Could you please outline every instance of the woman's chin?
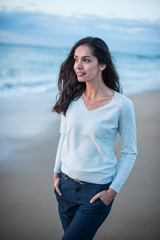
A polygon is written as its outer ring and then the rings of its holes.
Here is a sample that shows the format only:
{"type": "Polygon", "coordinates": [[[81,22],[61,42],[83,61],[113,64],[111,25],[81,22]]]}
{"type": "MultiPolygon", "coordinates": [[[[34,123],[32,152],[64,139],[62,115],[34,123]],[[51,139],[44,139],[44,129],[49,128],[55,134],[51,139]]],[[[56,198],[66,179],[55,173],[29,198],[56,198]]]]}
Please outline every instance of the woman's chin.
{"type": "Polygon", "coordinates": [[[85,82],[85,79],[84,78],[80,78],[80,77],[76,79],[80,82],[85,82]]]}

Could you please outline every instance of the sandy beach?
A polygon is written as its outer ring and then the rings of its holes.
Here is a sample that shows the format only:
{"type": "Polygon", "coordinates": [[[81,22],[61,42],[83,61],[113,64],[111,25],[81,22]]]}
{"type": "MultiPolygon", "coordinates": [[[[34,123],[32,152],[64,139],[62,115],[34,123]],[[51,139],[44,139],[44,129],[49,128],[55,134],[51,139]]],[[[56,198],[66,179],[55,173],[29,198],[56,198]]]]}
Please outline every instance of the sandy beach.
{"type": "MultiPolygon", "coordinates": [[[[0,124],[1,128],[0,135],[0,188],[1,192],[0,201],[0,240],[60,240],[63,234],[57,210],[57,203],[53,191],[53,168],[59,136],[59,115],[50,112],[55,99],[55,97],[52,92],[22,97],[0,98],[0,124]]],[[[160,240],[159,224],[160,220],[160,201],[159,184],[160,176],[159,172],[160,146],[160,114],[159,110],[160,98],[160,91],[128,96],[134,102],[137,130],[138,154],[136,162],[132,171],[129,177],[115,200],[111,213],[96,235],[95,240],[160,240]]],[[[118,158],[120,157],[119,138],[115,145],[115,152],[118,158]]]]}

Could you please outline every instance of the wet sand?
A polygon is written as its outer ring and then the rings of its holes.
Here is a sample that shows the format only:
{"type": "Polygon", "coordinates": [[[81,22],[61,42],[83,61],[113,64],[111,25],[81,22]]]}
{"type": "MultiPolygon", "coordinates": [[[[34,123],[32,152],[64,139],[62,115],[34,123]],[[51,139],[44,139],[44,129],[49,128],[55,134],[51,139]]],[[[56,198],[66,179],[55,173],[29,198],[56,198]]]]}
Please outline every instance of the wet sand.
{"type": "MultiPolygon", "coordinates": [[[[31,96],[8,98],[0,98],[0,112],[1,116],[0,123],[1,128],[0,137],[0,186],[1,190],[0,203],[0,239],[5,240],[60,240],[63,233],[57,210],[57,205],[53,190],[53,168],[59,136],[59,116],[50,112],[55,97],[52,92],[31,96]]],[[[142,94],[134,95],[129,97],[134,103],[136,118],[137,130],[138,152],[137,160],[129,177],[116,198],[111,212],[108,218],[96,234],[95,240],[152,240],[150,239],[158,240],[160,237],[159,225],[160,217],[159,171],[160,147],[160,115],[159,110],[160,100],[160,96],[159,92],[149,92],[142,94]]],[[[120,156],[119,138],[115,145],[115,153],[119,159],[120,156]]]]}

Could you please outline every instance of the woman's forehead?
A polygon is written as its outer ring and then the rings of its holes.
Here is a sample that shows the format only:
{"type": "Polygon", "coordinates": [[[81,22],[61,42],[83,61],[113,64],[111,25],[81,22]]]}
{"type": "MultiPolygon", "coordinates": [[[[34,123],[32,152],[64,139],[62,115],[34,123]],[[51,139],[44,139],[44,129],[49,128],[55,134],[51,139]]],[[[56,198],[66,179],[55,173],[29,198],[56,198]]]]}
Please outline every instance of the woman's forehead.
{"type": "Polygon", "coordinates": [[[92,51],[90,47],[86,45],[81,45],[77,47],[75,51],[74,56],[81,57],[93,57],[93,55],[92,51]]]}

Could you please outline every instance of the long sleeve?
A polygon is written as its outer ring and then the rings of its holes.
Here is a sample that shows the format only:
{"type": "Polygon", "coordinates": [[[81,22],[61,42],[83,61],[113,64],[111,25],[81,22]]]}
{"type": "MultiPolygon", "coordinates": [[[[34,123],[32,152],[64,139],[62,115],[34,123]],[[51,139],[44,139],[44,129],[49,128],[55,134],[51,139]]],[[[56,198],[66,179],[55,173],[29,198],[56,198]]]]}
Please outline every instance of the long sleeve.
{"type": "Polygon", "coordinates": [[[54,172],[59,173],[61,173],[61,155],[64,141],[66,134],[66,127],[65,118],[62,114],[61,118],[60,131],[61,136],[60,134],[60,137],[59,142],[56,155],[54,170],[54,172]]]}
{"type": "Polygon", "coordinates": [[[119,120],[119,129],[120,139],[122,150],[122,157],[120,160],[119,166],[118,167],[117,172],[110,187],[118,193],[120,189],[126,180],[131,171],[132,168],[136,159],[137,152],[136,133],[135,117],[134,112],[133,103],[129,100],[125,103],[124,107],[122,103],[121,108],[119,120]]]}

